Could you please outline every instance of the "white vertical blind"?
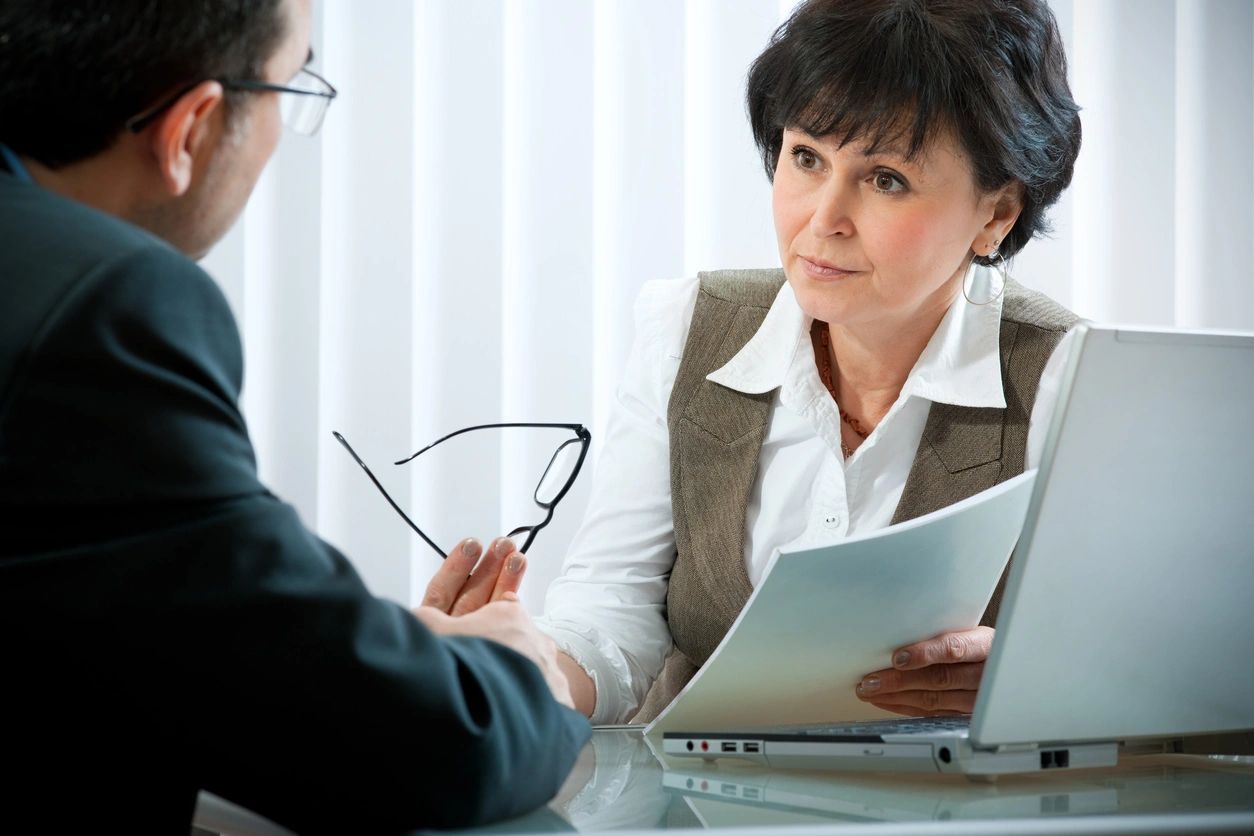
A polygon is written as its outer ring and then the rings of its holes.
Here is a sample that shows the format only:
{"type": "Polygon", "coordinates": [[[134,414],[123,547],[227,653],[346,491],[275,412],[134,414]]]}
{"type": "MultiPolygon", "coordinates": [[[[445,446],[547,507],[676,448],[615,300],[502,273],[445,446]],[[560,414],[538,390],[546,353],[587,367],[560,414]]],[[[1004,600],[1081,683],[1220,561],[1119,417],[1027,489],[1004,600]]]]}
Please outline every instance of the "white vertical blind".
{"type": "MultiPolygon", "coordinates": [[[[593,187],[595,182],[593,140],[594,6],[581,0],[553,0],[543,3],[507,0],[505,10],[505,81],[503,110],[504,202],[500,231],[503,236],[501,358],[503,371],[503,420],[591,423],[593,335],[593,187]]],[[[543,469],[534,448],[536,433],[505,435],[501,455],[502,514],[500,528],[505,530],[540,517],[530,494],[543,469]]],[[[537,602],[561,558],[560,546],[572,536],[590,481],[583,478],[531,556],[533,566],[522,594],[537,602]]]]}
{"type": "MultiPolygon", "coordinates": [[[[396,228],[394,235],[413,235],[414,269],[408,274],[414,291],[413,377],[397,384],[412,386],[411,434],[393,459],[459,427],[502,421],[505,302],[503,291],[503,215],[504,4],[498,0],[470,3],[458,0],[418,3],[413,32],[417,107],[415,114],[414,179],[400,186],[411,191],[417,206],[413,229],[396,228]]],[[[490,433],[457,448],[458,456],[413,463],[409,472],[415,519],[448,549],[458,537],[472,534],[484,538],[499,531],[501,447],[497,433],[490,433]],[[463,495],[458,486],[473,485],[473,496],[463,495]],[[486,513],[493,528],[479,528],[486,513]]],[[[411,585],[415,601],[439,560],[413,535],[411,585]]],[[[379,523],[395,528],[401,523],[394,516],[379,523]]],[[[372,490],[359,480],[348,488],[372,490]]],[[[366,497],[381,506],[378,496],[366,497]]],[[[389,467],[381,455],[380,467],[389,467]]]]}
{"type": "MultiPolygon", "coordinates": [[[[402,0],[382,0],[370,3],[327,3],[323,12],[322,47],[325,72],[346,90],[323,130],[321,226],[305,230],[305,241],[322,246],[318,415],[320,428],[310,453],[318,458],[317,525],[331,540],[345,546],[374,587],[404,597],[413,576],[409,559],[412,539],[367,484],[354,463],[331,439],[330,430],[342,431],[376,469],[409,446],[412,368],[418,336],[412,320],[413,273],[414,85],[413,4],[402,0]]],[[[410,505],[410,493],[404,481],[392,481],[398,503],[410,505]]]]}
{"type": "Polygon", "coordinates": [[[1254,59],[1251,34],[1254,30],[1254,4],[1247,0],[1211,0],[1207,3],[1183,2],[1176,6],[1175,129],[1176,148],[1174,224],[1176,233],[1175,268],[1175,322],[1184,326],[1250,328],[1254,312],[1254,175],[1254,59]]]}
{"type": "Polygon", "coordinates": [[[631,345],[631,308],[641,285],[650,278],[679,277],[684,273],[685,221],[685,41],[687,33],[684,4],[668,0],[611,0],[596,7],[595,24],[593,122],[594,273],[588,277],[593,293],[593,380],[592,427],[595,439],[600,437],[613,396],[616,372],[631,345]]]}
{"type": "MultiPolygon", "coordinates": [[[[341,90],[319,138],[286,137],[242,221],[205,262],[236,308],[246,346],[245,408],[265,480],[318,531],[349,554],[375,592],[414,602],[439,560],[401,522],[329,435],[344,432],[411,516],[446,548],[468,533],[485,538],[540,517],[529,496],[554,442],[542,433],[480,434],[470,443],[396,469],[391,463],[453,428],[496,421],[582,422],[594,430],[594,452],[631,337],[631,304],[642,282],[711,268],[777,265],[768,186],[749,135],[742,94],[747,66],[792,7],[791,0],[379,0],[364,4],[325,0],[315,6],[318,65],[341,90]]],[[[1254,330],[1254,10],[1247,0],[1054,0],[1084,125],[1084,143],[1072,187],[1052,214],[1056,235],[1030,244],[1012,267],[1016,276],[1088,317],[1109,321],[1254,330]]],[[[536,610],[581,516],[593,461],[534,547],[523,599],[536,610]]]]}
{"type": "Polygon", "coordinates": [[[1075,215],[1073,277],[1075,309],[1097,319],[1119,319],[1166,325],[1174,321],[1174,169],[1176,157],[1174,125],[1175,4],[1170,0],[1144,0],[1132,4],[1118,0],[1084,0],[1074,5],[1073,92],[1083,108],[1085,139],[1074,182],[1075,215]]]}
{"type": "Polygon", "coordinates": [[[745,0],[733,4],[712,0],[687,0],[687,11],[684,169],[685,173],[685,275],[717,268],[778,266],[778,253],[771,220],[770,187],[752,141],[745,109],[745,82],[749,65],[765,46],[772,32],[786,15],[775,0],[745,0]]]}

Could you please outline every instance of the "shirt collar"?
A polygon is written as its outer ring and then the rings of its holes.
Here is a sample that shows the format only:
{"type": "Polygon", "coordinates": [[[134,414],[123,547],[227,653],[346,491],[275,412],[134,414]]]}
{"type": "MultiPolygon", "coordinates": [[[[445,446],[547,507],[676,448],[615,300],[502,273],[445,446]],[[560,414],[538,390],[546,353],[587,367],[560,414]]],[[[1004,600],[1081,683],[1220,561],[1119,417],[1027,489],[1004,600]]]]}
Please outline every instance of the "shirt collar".
{"type": "Polygon", "coordinates": [[[21,182],[32,183],[33,181],[29,173],[15,153],[6,145],[0,142],[0,159],[9,170],[12,175],[21,182]]]}
{"type": "MultiPolygon", "coordinates": [[[[962,406],[1004,408],[1006,404],[1002,382],[1000,355],[1000,334],[1003,293],[994,300],[980,306],[960,297],[951,305],[903,385],[902,396],[917,396],[932,401],[962,406]]],[[[809,397],[792,397],[790,390],[816,376],[808,335],[812,319],[801,310],[789,285],[785,282],[754,336],[724,365],[706,376],[710,381],[747,394],[761,394],[783,387],[782,403],[803,402],[809,397]]],[[[979,300],[992,296],[991,288],[1002,284],[999,278],[994,282],[995,269],[972,263],[964,280],[971,298],[979,300]]]]}
{"type": "Polygon", "coordinates": [[[796,302],[791,286],[785,281],[758,329],[741,350],[724,365],[707,376],[708,380],[747,394],[763,394],[781,386],[797,356],[806,357],[800,350],[803,337],[807,335],[811,318],[804,313],[796,302]]]}

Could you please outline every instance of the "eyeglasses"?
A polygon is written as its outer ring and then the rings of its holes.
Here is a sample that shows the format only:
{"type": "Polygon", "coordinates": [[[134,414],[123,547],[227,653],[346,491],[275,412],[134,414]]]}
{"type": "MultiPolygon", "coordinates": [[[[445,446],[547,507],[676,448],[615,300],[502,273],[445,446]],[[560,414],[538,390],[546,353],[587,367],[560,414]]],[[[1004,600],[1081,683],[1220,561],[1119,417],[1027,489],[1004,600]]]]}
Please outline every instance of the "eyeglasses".
{"type": "MultiPolygon", "coordinates": [[[[289,85],[281,85],[257,81],[237,81],[225,79],[215,79],[226,89],[249,92],[273,92],[291,94],[280,99],[280,112],[283,123],[297,133],[308,136],[316,134],[320,127],[331,102],[339,93],[326,79],[307,68],[302,68],[289,85]]],[[[200,82],[198,81],[185,86],[153,107],[128,120],[124,126],[133,133],[139,133],[200,82]]]]}
{"type": "MultiPolygon", "coordinates": [[[[571,430],[575,436],[562,442],[554,452],[533,493],[533,500],[545,513],[544,519],[535,524],[519,526],[506,535],[515,542],[521,552],[526,553],[539,531],[549,524],[556,506],[573,485],[586,456],[590,443],[590,433],[583,425],[550,423],[500,423],[473,426],[450,433],[394,464],[399,466],[410,462],[449,439],[476,431],[506,428],[550,428],[571,430]]],[[[340,433],[332,430],[333,436],[349,453],[392,507],[410,527],[444,559],[448,554],[414,523],[392,498],[370,469],[340,433]]]]}

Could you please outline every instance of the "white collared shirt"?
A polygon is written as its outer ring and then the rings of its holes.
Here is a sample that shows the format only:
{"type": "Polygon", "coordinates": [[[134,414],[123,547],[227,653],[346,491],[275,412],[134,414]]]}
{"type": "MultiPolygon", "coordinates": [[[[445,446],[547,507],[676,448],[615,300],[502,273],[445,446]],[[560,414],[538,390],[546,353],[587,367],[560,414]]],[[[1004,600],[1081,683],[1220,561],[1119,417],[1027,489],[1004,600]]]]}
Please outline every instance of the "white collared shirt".
{"type": "MultiPolygon", "coordinates": [[[[933,401],[973,407],[1006,407],[1000,368],[1001,299],[978,307],[959,296],[941,321],[887,414],[847,461],[841,455],[839,410],[818,376],[809,334],[811,319],[799,307],[789,285],[784,284],[756,333],[730,361],[707,376],[712,381],[745,393],[775,392],[756,478],[747,507],[744,557],[750,582],[757,585],[776,550],[830,543],[889,525],[905,485],[933,401]]],[[[666,414],[698,292],[698,279],[647,282],[636,302],[636,334],[597,464],[589,506],[559,577],[549,589],[540,626],[589,673],[598,691],[593,723],[621,723],[633,715],[672,647],[664,610],[667,586],[675,551],[670,494],[670,456],[666,414]]],[[[1071,340],[1065,336],[1044,370],[1031,419],[1027,447],[1027,467],[1039,462],[1071,340]]],[[[971,297],[987,298],[989,268],[972,267],[971,297]]]]}

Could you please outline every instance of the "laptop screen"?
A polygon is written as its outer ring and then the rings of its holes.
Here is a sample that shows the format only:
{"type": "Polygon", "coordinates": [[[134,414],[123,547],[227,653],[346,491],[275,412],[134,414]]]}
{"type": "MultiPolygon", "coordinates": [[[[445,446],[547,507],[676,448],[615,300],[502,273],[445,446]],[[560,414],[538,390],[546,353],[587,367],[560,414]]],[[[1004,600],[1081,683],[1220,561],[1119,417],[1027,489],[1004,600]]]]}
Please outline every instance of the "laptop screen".
{"type": "Polygon", "coordinates": [[[981,745],[1158,737],[1254,728],[1254,667],[1249,660],[1254,639],[1254,463],[1254,336],[1144,331],[1081,326],[1016,554],[971,727],[972,739],[981,745]]]}

